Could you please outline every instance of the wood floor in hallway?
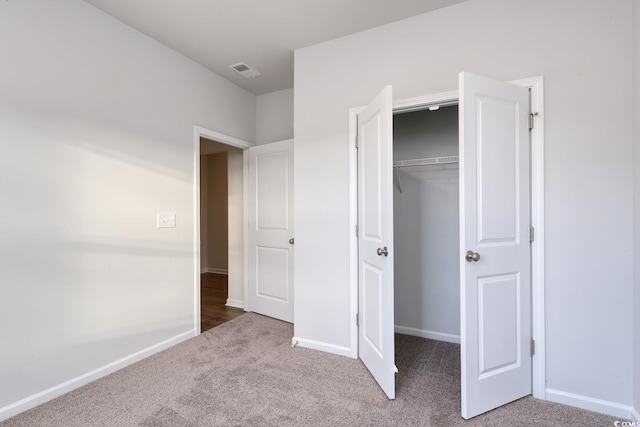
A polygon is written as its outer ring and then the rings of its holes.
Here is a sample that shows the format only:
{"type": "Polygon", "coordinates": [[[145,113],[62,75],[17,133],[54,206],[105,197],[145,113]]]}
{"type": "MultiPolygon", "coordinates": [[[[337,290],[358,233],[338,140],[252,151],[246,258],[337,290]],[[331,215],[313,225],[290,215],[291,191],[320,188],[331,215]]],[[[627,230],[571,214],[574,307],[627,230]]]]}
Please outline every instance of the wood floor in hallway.
{"type": "Polygon", "coordinates": [[[228,296],[228,284],[226,275],[210,273],[203,273],[201,276],[201,333],[235,318],[245,313],[242,309],[225,306],[228,296]]]}

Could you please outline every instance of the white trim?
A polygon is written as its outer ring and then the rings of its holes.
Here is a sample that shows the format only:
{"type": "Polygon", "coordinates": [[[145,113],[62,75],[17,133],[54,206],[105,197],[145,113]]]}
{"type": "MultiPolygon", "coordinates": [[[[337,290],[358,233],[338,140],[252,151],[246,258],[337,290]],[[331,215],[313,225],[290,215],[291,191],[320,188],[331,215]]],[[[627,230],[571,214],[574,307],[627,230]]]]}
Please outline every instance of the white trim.
{"type": "Polygon", "coordinates": [[[349,147],[348,151],[349,159],[349,218],[350,242],[349,254],[350,258],[350,287],[349,291],[350,297],[350,357],[354,358],[358,358],[358,327],[356,323],[356,318],[359,309],[358,290],[358,239],[355,232],[356,226],[358,222],[357,211],[357,150],[356,146],[358,114],[364,110],[364,107],[358,107],[349,109],[349,147]]]}
{"type": "Polygon", "coordinates": [[[232,299],[227,299],[226,304],[224,305],[231,307],[239,308],[244,310],[245,304],[244,300],[232,299]]]}
{"type": "Polygon", "coordinates": [[[193,126],[198,137],[197,140],[199,148],[199,141],[200,137],[204,137],[208,139],[241,149],[247,149],[255,145],[252,143],[205,128],[197,126],[193,126]]]}
{"type": "Polygon", "coordinates": [[[244,259],[245,271],[244,279],[246,293],[246,259],[247,249],[246,242],[247,218],[246,214],[247,198],[247,149],[254,145],[243,140],[208,129],[198,126],[194,126],[194,223],[194,252],[195,256],[194,263],[194,323],[195,335],[201,334],[201,290],[200,275],[202,271],[201,264],[200,235],[200,141],[201,137],[213,140],[220,143],[242,149],[243,151],[243,182],[244,216],[245,232],[244,249],[245,255],[244,259]]]}
{"type": "Polygon", "coordinates": [[[545,399],[546,381],[546,343],[545,320],[545,282],[544,273],[545,259],[544,182],[544,105],[543,101],[544,89],[543,76],[511,82],[531,89],[531,103],[532,113],[537,114],[534,118],[534,126],[531,132],[531,219],[535,232],[535,237],[532,243],[531,285],[532,289],[532,338],[535,342],[535,354],[532,359],[532,390],[533,396],[539,399],[545,399]]]}
{"type": "Polygon", "coordinates": [[[195,125],[194,128],[194,211],[194,301],[194,327],[196,336],[201,334],[201,280],[200,276],[201,272],[201,246],[200,237],[201,233],[200,224],[200,199],[201,195],[200,180],[200,138],[203,130],[195,125]]]}
{"type": "Polygon", "coordinates": [[[548,388],[546,390],[546,400],[553,402],[575,407],[616,417],[627,419],[631,419],[632,415],[634,411],[633,407],[613,402],[576,394],[548,388]]]}
{"type": "Polygon", "coordinates": [[[342,356],[353,358],[358,358],[352,356],[352,352],[350,348],[342,346],[339,346],[322,342],[313,340],[310,340],[294,336],[292,339],[292,346],[297,346],[310,349],[317,350],[342,356]]]}
{"type": "MultiPolygon", "coordinates": [[[[544,257],[544,130],[543,76],[507,82],[519,86],[531,88],[531,97],[532,111],[539,113],[535,118],[535,125],[532,131],[532,171],[531,206],[532,224],[535,228],[535,239],[532,246],[532,337],[536,342],[536,353],[532,360],[532,392],[534,397],[545,400],[546,367],[545,322],[544,257]]],[[[350,216],[349,229],[354,230],[357,223],[357,152],[353,142],[357,129],[357,114],[365,107],[357,107],[349,110],[349,178],[350,216]]],[[[357,328],[354,323],[358,305],[358,277],[357,254],[358,242],[355,233],[350,233],[350,257],[351,261],[350,274],[351,316],[354,320],[351,327],[351,354],[358,355],[357,328]]],[[[458,99],[459,91],[450,91],[397,101],[393,103],[394,112],[403,112],[419,110],[426,105],[440,103],[450,103],[458,99]]]]}
{"type": "Polygon", "coordinates": [[[458,105],[459,91],[457,90],[452,91],[417,97],[396,101],[393,102],[393,110],[394,114],[412,112],[426,109],[429,105],[438,104],[442,106],[447,105],[458,105]]]}
{"type": "Polygon", "coordinates": [[[213,268],[201,268],[201,273],[211,273],[215,274],[228,275],[228,271],[227,269],[213,268]]]}
{"type": "Polygon", "coordinates": [[[0,408],[0,422],[44,403],[89,383],[123,368],[161,351],[178,344],[197,335],[196,330],[190,330],[132,354],[64,382],[45,390],[0,408]]]}
{"type": "Polygon", "coordinates": [[[640,422],[640,413],[636,409],[632,407],[631,410],[631,420],[638,422],[640,422]]]}
{"type": "Polygon", "coordinates": [[[246,311],[250,311],[248,294],[249,282],[248,276],[249,270],[248,260],[249,250],[248,242],[249,226],[249,166],[249,151],[247,149],[243,151],[243,220],[244,224],[243,241],[243,257],[244,261],[243,278],[243,286],[244,306],[242,307],[246,311]]]}
{"type": "Polygon", "coordinates": [[[403,334],[413,336],[425,338],[452,343],[460,344],[460,335],[449,334],[445,333],[431,331],[408,327],[396,325],[395,328],[395,333],[403,334]]]}

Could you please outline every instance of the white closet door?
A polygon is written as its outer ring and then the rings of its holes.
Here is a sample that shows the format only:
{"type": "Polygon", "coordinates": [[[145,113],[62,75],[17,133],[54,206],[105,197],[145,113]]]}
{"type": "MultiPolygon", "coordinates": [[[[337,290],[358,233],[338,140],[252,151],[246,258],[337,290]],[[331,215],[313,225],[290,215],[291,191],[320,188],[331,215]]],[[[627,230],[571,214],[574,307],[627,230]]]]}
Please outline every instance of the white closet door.
{"type": "Polygon", "coordinates": [[[248,252],[248,310],[293,323],[293,140],[278,142],[249,148],[249,201],[248,252]]]}
{"type": "Polygon", "coordinates": [[[395,398],[395,378],[394,333],[393,210],[393,188],[392,165],[393,158],[392,133],[392,88],[388,85],[358,116],[358,202],[359,256],[358,262],[359,278],[359,321],[358,336],[359,356],[390,399],[395,398]]]}
{"type": "Polygon", "coordinates": [[[532,393],[530,352],[531,286],[529,229],[530,225],[530,150],[528,123],[530,109],[528,89],[466,73],[460,73],[460,151],[461,318],[462,416],[467,419],[532,393]]]}

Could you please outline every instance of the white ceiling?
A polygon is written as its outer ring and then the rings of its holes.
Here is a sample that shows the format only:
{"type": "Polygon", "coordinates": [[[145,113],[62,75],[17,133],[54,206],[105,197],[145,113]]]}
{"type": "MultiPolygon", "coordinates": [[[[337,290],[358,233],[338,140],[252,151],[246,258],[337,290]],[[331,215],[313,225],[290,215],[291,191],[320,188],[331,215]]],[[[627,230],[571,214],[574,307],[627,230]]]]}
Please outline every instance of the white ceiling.
{"type": "Polygon", "coordinates": [[[293,50],[368,29],[458,3],[465,0],[231,0],[84,0],[88,3],[206,67],[216,73],[255,94],[261,94],[293,87],[293,50]],[[246,79],[227,67],[238,62],[245,62],[263,74],[255,79],[246,79]]]}

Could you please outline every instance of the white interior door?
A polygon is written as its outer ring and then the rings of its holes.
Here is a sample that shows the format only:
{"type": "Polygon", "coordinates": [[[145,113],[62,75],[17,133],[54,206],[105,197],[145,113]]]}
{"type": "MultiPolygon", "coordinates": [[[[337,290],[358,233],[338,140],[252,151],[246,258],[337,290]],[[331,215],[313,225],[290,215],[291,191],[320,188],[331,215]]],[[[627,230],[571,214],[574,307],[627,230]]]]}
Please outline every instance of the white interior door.
{"type": "Polygon", "coordinates": [[[293,140],[278,142],[249,148],[249,181],[248,272],[248,310],[293,323],[293,140]]]}
{"type": "Polygon", "coordinates": [[[529,230],[530,226],[530,150],[528,123],[530,108],[528,89],[466,73],[460,73],[460,119],[461,299],[461,356],[462,416],[467,419],[522,397],[531,393],[531,287],[529,230]]]}
{"type": "Polygon", "coordinates": [[[393,208],[392,165],[393,161],[392,130],[392,88],[388,85],[358,116],[358,233],[359,251],[358,260],[359,282],[359,319],[358,338],[359,356],[390,399],[395,399],[395,380],[394,331],[393,208]]]}

